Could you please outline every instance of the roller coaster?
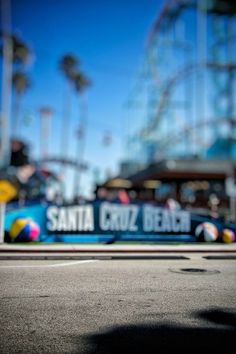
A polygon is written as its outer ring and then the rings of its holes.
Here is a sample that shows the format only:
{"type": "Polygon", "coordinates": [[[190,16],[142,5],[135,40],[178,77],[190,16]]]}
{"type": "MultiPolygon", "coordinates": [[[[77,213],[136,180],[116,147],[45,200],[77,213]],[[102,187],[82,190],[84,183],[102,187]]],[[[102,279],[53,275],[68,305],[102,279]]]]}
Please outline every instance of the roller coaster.
{"type": "Polygon", "coordinates": [[[235,102],[236,76],[236,3],[229,0],[225,1],[217,0],[212,1],[192,0],[167,0],[163,5],[148,33],[145,50],[145,57],[131,92],[126,103],[126,152],[127,160],[141,162],[145,164],[151,163],[164,158],[190,158],[195,157],[202,158],[223,157],[227,159],[236,159],[236,106],[235,102]],[[224,152],[220,141],[224,141],[226,148],[224,152]],[[212,146],[216,147],[212,155],[212,146]]]}

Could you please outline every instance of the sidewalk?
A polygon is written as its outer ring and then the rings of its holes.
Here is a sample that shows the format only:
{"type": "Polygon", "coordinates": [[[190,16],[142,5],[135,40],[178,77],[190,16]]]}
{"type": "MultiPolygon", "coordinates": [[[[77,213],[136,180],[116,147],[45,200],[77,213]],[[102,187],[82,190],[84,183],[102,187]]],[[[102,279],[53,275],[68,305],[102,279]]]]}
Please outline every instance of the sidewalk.
{"type": "Polygon", "coordinates": [[[186,244],[164,244],[148,245],[142,244],[126,245],[112,244],[108,245],[100,244],[64,244],[66,243],[58,244],[39,244],[35,245],[21,244],[8,244],[4,243],[0,245],[0,254],[11,253],[98,253],[118,253],[166,253],[193,253],[191,252],[198,253],[236,253],[236,243],[228,244],[212,243],[214,244],[200,244],[196,243],[186,244]]]}
{"type": "Polygon", "coordinates": [[[106,260],[149,260],[153,259],[157,260],[187,260],[195,254],[201,254],[203,258],[214,259],[227,259],[236,260],[236,243],[232,244],[183,244],[175,245],[177,244],[136,245],[124,245],[114,244],[110,245],[98,244],[48,244],[50,245],[42,244],[35,245],[19,244],[0,244],[0,260],[83,260],[87,259],[106,260]]]}

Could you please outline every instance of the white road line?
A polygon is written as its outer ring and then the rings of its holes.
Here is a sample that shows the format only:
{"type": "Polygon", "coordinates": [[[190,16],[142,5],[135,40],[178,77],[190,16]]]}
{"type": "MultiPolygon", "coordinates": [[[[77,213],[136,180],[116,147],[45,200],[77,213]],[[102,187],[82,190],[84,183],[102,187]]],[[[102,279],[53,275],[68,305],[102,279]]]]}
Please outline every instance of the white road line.
{"type": "Polygon", "coordinates": [[[0,269],[5,268],[3,269],[10,268],[44,268],[61,267],[75,265],[83,264],[84,263],[89,263],[96,262],[99,260],[80,260],[82,261],[77,261],[71,262],[61,263],[45,265],[14,265],[4,266],[0,266],[0,269]]]}

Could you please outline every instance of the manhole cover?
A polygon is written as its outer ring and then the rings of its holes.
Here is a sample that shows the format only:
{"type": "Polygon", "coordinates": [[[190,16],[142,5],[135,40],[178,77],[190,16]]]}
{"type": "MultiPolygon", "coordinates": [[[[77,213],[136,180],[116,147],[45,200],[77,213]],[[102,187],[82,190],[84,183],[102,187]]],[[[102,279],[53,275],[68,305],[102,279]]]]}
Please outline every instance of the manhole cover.
{"type": "Polygon", "coordinates": [[[207,275],[220,273],[220,271],[218,270],[210,270],[202,268],[184,268],[176,269],[170,268],[169,271],[177,273],[186,274],[191,274],[196,275],[205,274],[207,275]]]}
{"type": "Polygon", "coordinates": [[[206,269],[194,268],[184,268],[180,269],[181,271],[188,272],[196,273],[201,272],[199,273],[206,272],[208,271],[206,269]]]}

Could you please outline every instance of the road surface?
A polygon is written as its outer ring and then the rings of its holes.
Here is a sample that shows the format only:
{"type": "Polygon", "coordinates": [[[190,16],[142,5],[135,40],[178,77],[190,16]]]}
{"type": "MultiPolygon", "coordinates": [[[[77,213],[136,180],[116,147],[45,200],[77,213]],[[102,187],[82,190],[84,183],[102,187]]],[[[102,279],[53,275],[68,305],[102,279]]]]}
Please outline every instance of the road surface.
{"type": "Polygon", "coordinates": [[[0,260],[0,279],[1,285],[0,298],[0,352],[5,354],[22,353],[36,354],[41,353],[121,354],[126,353],[174,353],[178,352],[195,353],[229,352],[230,345],[236,346],[236,260],[225,254],[220,259],[208,258],[208,254],[192,254],[183,259],[100,260],[0,260]]]}

